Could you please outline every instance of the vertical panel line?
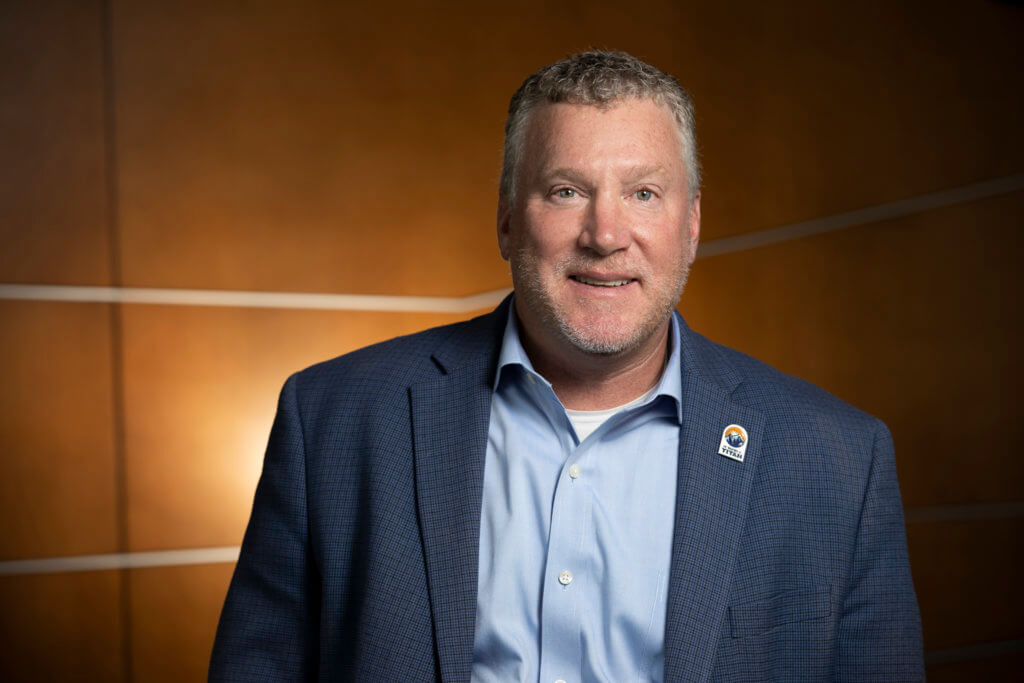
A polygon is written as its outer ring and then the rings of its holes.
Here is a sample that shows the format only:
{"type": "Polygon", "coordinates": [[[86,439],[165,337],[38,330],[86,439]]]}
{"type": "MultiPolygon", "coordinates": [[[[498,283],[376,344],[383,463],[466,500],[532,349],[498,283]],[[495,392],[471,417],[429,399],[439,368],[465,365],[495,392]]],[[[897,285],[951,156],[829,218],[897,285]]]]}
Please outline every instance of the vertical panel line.
{"type": "MultiPolygon", "coordinates": [[[[119,174],[117,152],[116,89],[114,59],[112,0],[102,0],[101,20],[104,126],[105,198],[108,239],[109,278],[112,287],[122,286],[122,272],[119,212],[119,174]]],[[[112,403],[115,507],[118,551],[124,553],[129,551],[129,540],[125,435],[125,417],[122,304],[114,302],[109,305],[110,318],[112,403]]],[[[126,683],[133,681],[133,660],[131,570],[126,568],[119,571],[119,599],[121,656],[121,679],[126,683]]]]}

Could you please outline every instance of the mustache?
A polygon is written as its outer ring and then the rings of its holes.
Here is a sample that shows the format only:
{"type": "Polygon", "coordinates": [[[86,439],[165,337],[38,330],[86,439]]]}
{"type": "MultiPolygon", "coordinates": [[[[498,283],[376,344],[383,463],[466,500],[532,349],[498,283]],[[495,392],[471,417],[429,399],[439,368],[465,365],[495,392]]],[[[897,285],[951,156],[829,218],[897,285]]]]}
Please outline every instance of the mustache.
{"type": "Polygon", "coordinates": [[[568,274],[576,272],[601,271],[628,274],[633,277],[643,279],[649,275],[649,269],[643,264],[638,264],[629,259],[616,254],[606,257],[595,256],[580,254],[575,254],[558,261],[554,266],[555,271],[561,274],[568,274]]]}

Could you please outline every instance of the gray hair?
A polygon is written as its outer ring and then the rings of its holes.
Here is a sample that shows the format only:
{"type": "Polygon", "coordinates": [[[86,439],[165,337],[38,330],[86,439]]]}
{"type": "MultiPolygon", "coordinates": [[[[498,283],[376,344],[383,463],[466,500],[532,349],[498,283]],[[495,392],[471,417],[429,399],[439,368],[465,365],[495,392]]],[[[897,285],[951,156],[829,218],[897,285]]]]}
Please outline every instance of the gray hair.
{"type": "Polygon", "coordinates": [[[588,51],[571,56],[544,67],[528,77],[511,98],[505,129],[504,157],[499,189],[500,195],[514,202],[517,171],[523,155],[524,135],[531,113],[542,103],[564,103],[590,105],[606,108],[626,99],[649,99],[668,108],[675,118],[681,139],[691,201],[700,187],[700,168],[697,153],[693,105],[690,97],[675,78],[624,52],[618,51],[588,51]]]}

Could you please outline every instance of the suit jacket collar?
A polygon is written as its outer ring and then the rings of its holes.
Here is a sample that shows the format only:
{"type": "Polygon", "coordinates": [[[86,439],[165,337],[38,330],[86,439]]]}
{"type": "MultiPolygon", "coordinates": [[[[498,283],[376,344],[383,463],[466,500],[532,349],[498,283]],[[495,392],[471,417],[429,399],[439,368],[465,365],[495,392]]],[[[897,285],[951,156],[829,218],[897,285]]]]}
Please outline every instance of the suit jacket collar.
{"type": "MultiPolygon", "coordinates": [[[[691,331],[679,316],[683,388],[675,528],[673,540],[665,640],[665,680],[706,680],[711,672],[725,614],[731,579],[764,430],[764,414],[730,398],[743,379],[728,360],[712,343],[691,331]],[[737,423],[748,431],[748,443],[743,463],[717,454],[724,428],[737,423]]],[[[506,298],[496,310],[461,327],[441,343],[432,356],[440,375],[410,387],[417,497],[440,672],[443,681],[469,681],[471,674],[476,607],[479,537],[484,465],[493,381],[510,299],[506,298]]]]}
{"type": "Polygon", "coordinates": [[[423,540],[437,657],[443,682],[470,681],[476,610],[479,539],[484,468],[493,380],[510,298],[506,298],[495,311],[459,327],[439,345],[431,357],[439,371],[438,377],[410,386],[417,502],[423,540]]]}

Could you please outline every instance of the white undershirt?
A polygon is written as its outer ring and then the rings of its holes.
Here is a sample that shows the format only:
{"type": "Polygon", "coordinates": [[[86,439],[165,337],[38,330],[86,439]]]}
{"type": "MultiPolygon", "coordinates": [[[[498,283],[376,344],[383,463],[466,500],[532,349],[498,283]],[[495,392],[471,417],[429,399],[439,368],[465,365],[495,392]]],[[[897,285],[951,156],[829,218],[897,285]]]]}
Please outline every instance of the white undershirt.
{"type": "Polygon", "coordinates": [[[656,392],[657,384],[642,395],[622,405],[607,409],[592,411],[565,409],[567,415],[572,423],[580,442],[584,440],[607,420],[616,414],[640,404],[649,399],[656,392]]]}

